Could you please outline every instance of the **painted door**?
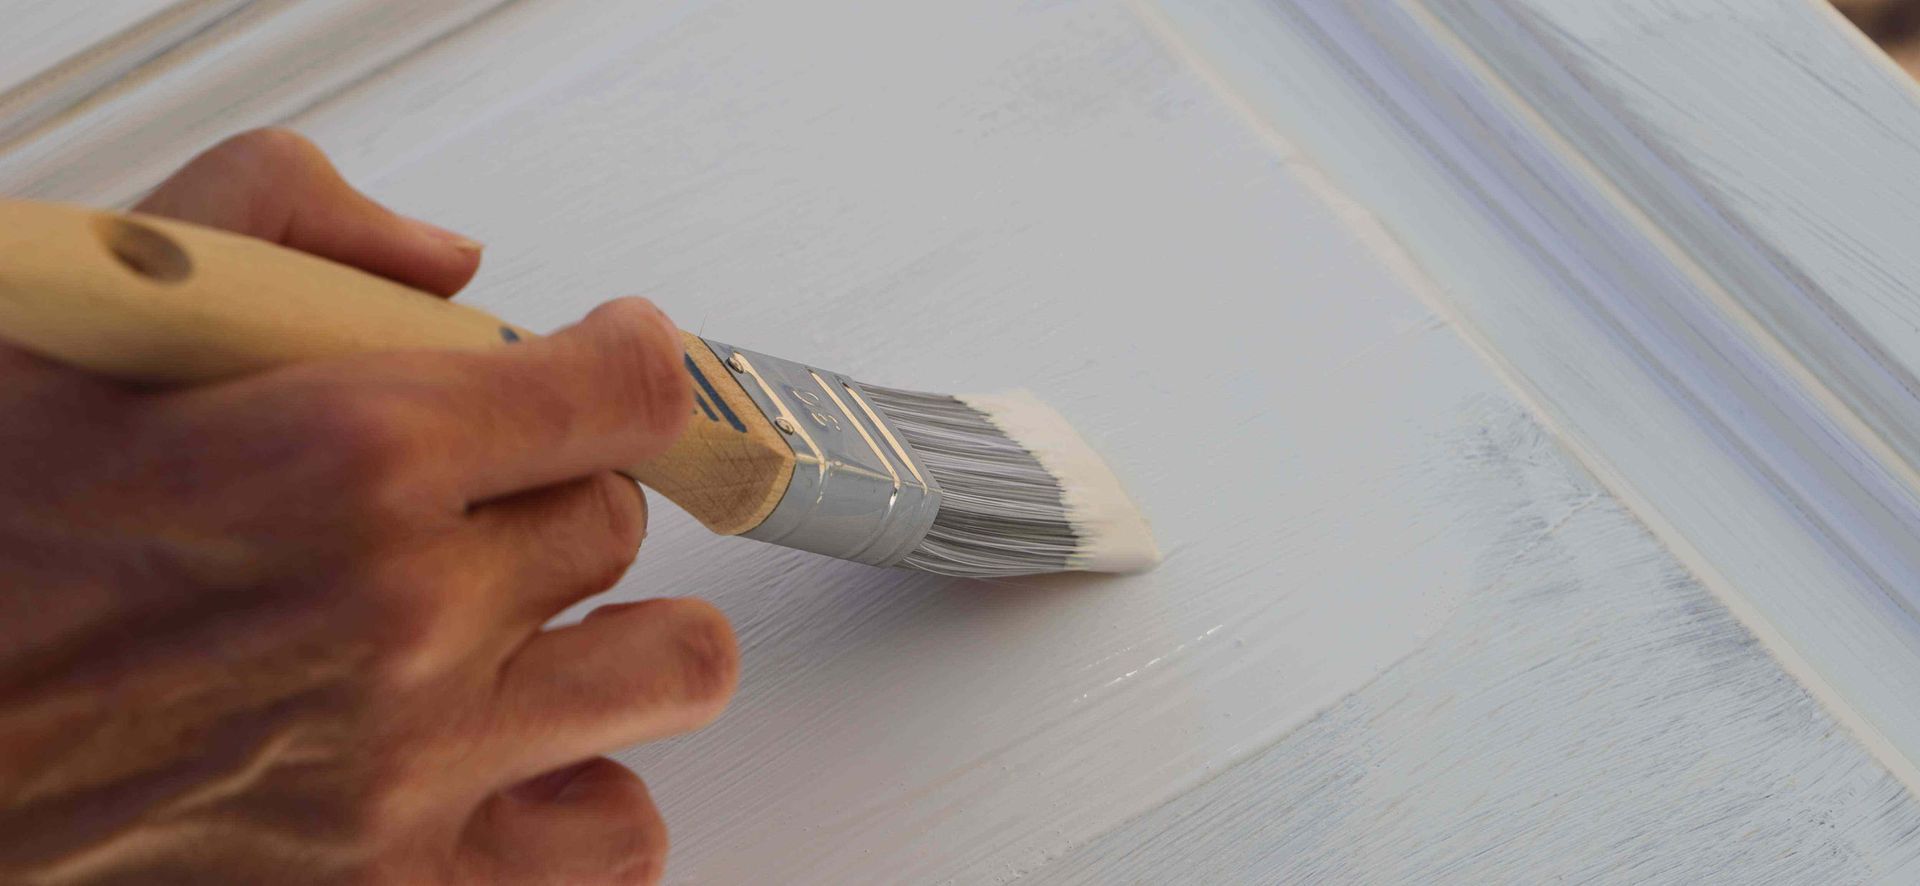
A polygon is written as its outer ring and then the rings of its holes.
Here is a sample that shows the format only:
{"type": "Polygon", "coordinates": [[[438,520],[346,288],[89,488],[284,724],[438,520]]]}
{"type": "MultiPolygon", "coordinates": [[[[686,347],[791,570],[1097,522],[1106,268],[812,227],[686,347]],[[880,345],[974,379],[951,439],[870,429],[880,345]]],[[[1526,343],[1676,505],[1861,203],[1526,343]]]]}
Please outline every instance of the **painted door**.
{"type": "MultiPolygon", "coordinates": [[[[0,96],[0,186],[23,196],[125,203],[193,150],[238,127],[281,122],[312,136],[376,197],[490,244],[469,300],[537,330],[567,323],[606,297],[645,293],[688,329],[882,383],[953,392],[1028,387],[1058,407],[1106,454],[1153,520],[1167,562],[1146,576],[969,582],[867,568],[711,536],[661,502],[644,556],[610,598],[698,594],[726,609],[744,642],[743,688],[730,713],[707,731],[620,755],[651,783],[676,835],[670,877],[683,882],[1491,882],[1567,878],[1841,882],[1913,876],[1920,808],[1889,762],[1810,692],[1699,573],[1656,507],[1605,470],[1552,387],[1488,316],[1543,330],[1560,283],[1519,272],[1475,290],[1441,258],[1512,252],[1463,211],[1442,236],[1405,213],[1445,209],[1466,174],[1424,167],[1376,113],[1393,102],[1340,87],[1341,45],[1390,45],[1384,19],[1340,18],[1340,4],[1271,4],[1272,18],[1217,4],[1034,3],[444,2],[399,5],[310,2],[127,4],[125,29],[59,29],[70,48],[0,96]],[[1219,34],[1308,49],[1265,56],[1219,34]],[[1302,97],[1278,113],[1257,85],[1302,97]]],[[[9,0],[16,21],[66,27],[66,5],[9,0]]],[[[1453,145],[1463,158],[1495,156],[1492,137],[1453,145]]]]}

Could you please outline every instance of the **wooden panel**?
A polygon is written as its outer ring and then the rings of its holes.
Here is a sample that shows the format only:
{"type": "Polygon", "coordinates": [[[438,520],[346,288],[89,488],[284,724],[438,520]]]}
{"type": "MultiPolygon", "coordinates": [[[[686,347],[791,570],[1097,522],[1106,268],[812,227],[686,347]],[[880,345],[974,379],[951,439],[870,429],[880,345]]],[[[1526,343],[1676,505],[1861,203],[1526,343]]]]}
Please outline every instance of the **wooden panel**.
{"type": "Polygon", "coordinates": [[[1530,424],[1509,422],[1493,405],[1470,436],[1488,463],[1479,497],[1510,502],[1511,557],[1480,564],[1475,588],[1433,641],[1306,725],[1200,786],[1035,872],[1037,883],[1540,883],[1544,882],[1903,883],[1920,879],[1920,811],[1904,787],[1841,729],[1810,694],[1786,684],[1769,655],[1624,509],[1602,492],[1530,424]]]}
{"type": "MultiPolygon", "coordinates": [[[[682,875],[727,883],[778,872],[795,881],[980,879],[1094,836],[1300,722],[1416,647],[1467,588],[1475,555],[1500,538],[1450,454],[1458,414],[1501,388],[1282,164],[1122,10],[1096,4],[987,16],[961,5],[884,13],[851,4],[792,11],[741,3],[582,43],[582,23],[555,15],[486,23],[462,39],[573,46],[568,78],[547,83],[548,97],[497,108],[426,151],[389,165],[351,152],[391,123],[355,109],[403,102],[369,93],[301,122],[388,195],[493,244],[474,300],[538,328],[566,321],[608,294],[641,291],[694,330],[883,382],[951,390],[1029,385],[1061,408],[1108,453],[1156,521],[1169,562],[1147,577],[958,583],[855,567],[706,537],[662,507],[647,556],[618,593],[702,592],[736,618],[747,650],[741,699],[714,730],[626,757],[653,780],[674,823],[682,875]],[[855,16],[896,42],[848,41],[840,35],[855,16]]],[[[431,76],[457,82],[492,59],[447,54],[431,76]]],[[[426,90],[418,75],[393,85],[405,95],[426,90]]]]}
{"type": "MultiPolygon", "coordinates": [[[[1168,29],[1261,123],[1296,134],[1309,154],[1374,214],[1436,282],[1434,302],[1504,370],[1529,402],[1752,631],[1910,786],[1920,783],[1920,709],[1910,704],[1910,687],[1920,680],[1920,629],[1912,595],[1920,583],[1920,509],[1909,465],[1836,397],[1810,358],[1766,334],[1708,268],[1750,247],[1739,239],[1710,250],[1660,227],[1596,161],[1618,146],[1603,138],[1573,142],[1562,135],[1447,24],[1494,7],[1436,4],[1440,9],[1198,0],[1164,5],[1168,29]]],[[[1777,20],[1779,41],[1838,20],[1802,13],[1777,20]]],[[[1809,106],[1807,123],[1843,135],[1858,117],[1809,106]]],[[[1751,63],[1752,55],[1693,54],[1698,64],[1716,69],[1751,63]]],[[[1828,53],[1820,70],[1878,65],[1856,55],[1828,53]]],[[[1558,65],[1510,63],[1548,83],[1567,74],[1558,65]]],[[[1836,228],[1833,235],[1873,243],[1867,232],[1836,228]]],[[[1521,56],[1532,45],[1516,38],[1502,51],[1521,56]]]]}
{"type": "MultiPolygon", "coordinates": [[[[112,114],[112,99],[0,157],[0,182],[52,197],[117,201],[146,187],[182,152],[228,129],[285,118],[318,139],[375,195],[492,244],[470,300],[537,329],[561,325],[612,294],[647,293],[691,330],[889,383],[942,389],[1036,388],[1105,451],[1155,521],[1168,562],[1149,576],[965,583],[870,569],[710,536],[672,507],[658,506],[647,553],[611,597],[698,593],[728,610],[744,639],[746,673],[737,706],[709,731],[621,755],[650,779],[675,831],[674,878],[700,882],[921,881],[1263,879],[1306,873],[1382,881],[1610,870],[1620,876],[1705,870],[1701,835],[1722,841],[1729,876],[1899,877],[1920,812],[1906,790],[1534,422],[1543,383],[1514,367],[1556,364],[1606,406],[1577,425],[1545,408],[1555,426],[1673,442],[1672,460],[1709,479],[1741,469],[1704,442],[1691,418],[1567,329],[1556,279],[1525,259],[1390,118],[1298,17],[1236,17],[1222,4],[1174,4],[1233,34],[1273,40],[1260,70],[1295,103],[1272,107],[1190,40],[1194,18],[1093,0],[1034,5],[707,2],[669,5],[523,0],[501,6],[434,4],[387,37],[331,15],[234,34],[240,66],[197,62],[160,77],[153,114],[112,114]],[[1505,297],[1502,348],[1454,300],[1472,285],[1505,297]],[[277,50],[296,43],[317,66],[308,77],[248,79],[277,50]],[[1410,205],[1445,235],[1415,242],[1392,211],[1410,205]]],[[[1782,531],[1764,565],[1818,588],[1819,548],[1782,531]]]]}
{"type": "Polygon", "coordinates": [[[1436,12],[1552,124],[1591,149],[1587,154],[1661,229],[1686,248],[1740,306],[1907,463],[1920,463],[1920,300],[1915,296],[1920,260],[1905,234],[1920,227],[1920,97],[1911,76],[1893,66],[1823,3],[1806,0],[1715,0],[1683,8],[1650,4],[1608,6],[1558,0],[1520,4],[1435,3],[1436,12]],[[1569,76],[1547,77],[1527,72],[1562,68],[1569,76]],[[1497,48],[1530,46],[1525,55],[1497,48]]]}

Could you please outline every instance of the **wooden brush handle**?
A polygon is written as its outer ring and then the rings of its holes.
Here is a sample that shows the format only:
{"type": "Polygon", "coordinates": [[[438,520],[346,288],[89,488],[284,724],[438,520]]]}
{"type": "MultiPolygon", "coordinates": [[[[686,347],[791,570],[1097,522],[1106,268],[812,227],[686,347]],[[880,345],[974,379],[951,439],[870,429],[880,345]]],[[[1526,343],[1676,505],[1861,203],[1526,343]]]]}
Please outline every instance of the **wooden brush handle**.
{"type": "MultiPolygon", "coordinates": [[[[0,339],[66,364],[127,381],[164,384],[202,383],[243,375],[284,364],[372,351],[411,349],[485,350],[534,335],[477,309],[443,300],[359,270],[248,237],[167,219],[32,202],[0,200],[0,339]]],[[[663,456],[625,471],[721,534],[738,534],[759,525],[785,492],[794,465],[790,448],[704,341],[683,332],[700,402],[687,434],[663,456]]]]}

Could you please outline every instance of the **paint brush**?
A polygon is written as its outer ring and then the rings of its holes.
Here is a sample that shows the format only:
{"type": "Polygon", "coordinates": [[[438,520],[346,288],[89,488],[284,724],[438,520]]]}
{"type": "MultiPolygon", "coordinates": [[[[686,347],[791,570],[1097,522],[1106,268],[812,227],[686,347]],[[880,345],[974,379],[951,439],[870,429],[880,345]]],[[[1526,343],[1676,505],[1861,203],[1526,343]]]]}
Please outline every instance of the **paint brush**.
{"type": "MultiPolygon", "coordinates": [[[[1159,562],[1147,524],[1106,465],[1062,417],[1028,393],[954,397],[867,385],[841,374],[682,333],[697,406],[688,431],[666,454],[624,472],[679,505],[711,530],[860,562],[973,578],[1078,570],[1135,572],[1159,562]]],[[[25,201],[0,201],[0,338],[53,360],[126,381],[163,384],[208,383],[295,362],[378,350],[502,348],[534,334],[487,314],[333,262],[258,240],[168,219],[25,201]]]]}

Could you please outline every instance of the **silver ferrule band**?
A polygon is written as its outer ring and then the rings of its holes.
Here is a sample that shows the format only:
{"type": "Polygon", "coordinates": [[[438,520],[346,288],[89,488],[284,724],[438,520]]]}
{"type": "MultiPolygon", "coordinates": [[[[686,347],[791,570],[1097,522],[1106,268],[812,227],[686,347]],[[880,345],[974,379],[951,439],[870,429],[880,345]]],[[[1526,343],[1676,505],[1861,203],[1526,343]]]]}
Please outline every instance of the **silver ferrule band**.
{"type": "Polygon", "coordinates": [[[705,342],[786,440],[796,457],[792,478],[783,497],[762,524],[744,533],[744,537],[863,563],[890,567],[905,558],[925,537],[939,506],[941,494],[937,483],[916,463],[911,448],[870,401],[856,381],[839,374],[709,340],[705,342]]]}

